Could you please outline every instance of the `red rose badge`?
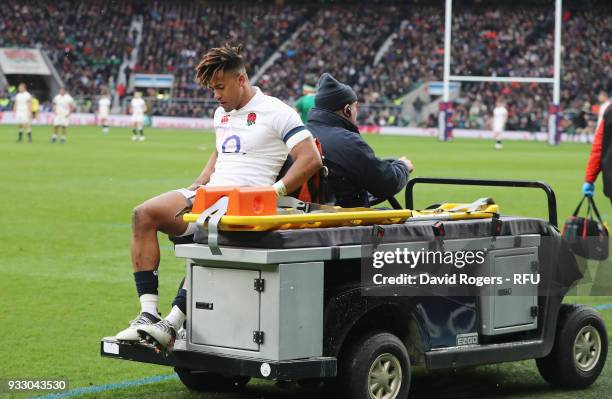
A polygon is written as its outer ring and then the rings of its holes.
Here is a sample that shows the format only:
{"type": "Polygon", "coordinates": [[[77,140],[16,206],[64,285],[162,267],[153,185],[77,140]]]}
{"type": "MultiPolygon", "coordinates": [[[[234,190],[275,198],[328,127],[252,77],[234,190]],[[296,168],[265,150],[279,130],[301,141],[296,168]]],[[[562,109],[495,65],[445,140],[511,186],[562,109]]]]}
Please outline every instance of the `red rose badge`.
{"type": "Polygon", "coordinates": [[[256,120],[256,114],[253,112],[252,112],[248,114],[247,119],[247,126],[251,126],[251,125],[255,124],[256,120]]]}

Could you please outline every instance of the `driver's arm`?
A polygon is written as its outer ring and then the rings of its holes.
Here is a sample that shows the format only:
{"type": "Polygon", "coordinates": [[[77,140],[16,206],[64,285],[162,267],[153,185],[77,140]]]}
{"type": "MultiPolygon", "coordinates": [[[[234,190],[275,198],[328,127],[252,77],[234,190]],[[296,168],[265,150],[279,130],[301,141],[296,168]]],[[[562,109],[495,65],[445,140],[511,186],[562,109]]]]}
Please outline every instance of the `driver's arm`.
{"type": "Polygon", "coordinates": [[[352,138],[344,140],[344,160],[343,165],[347,166],[347,171],[349,178],[357,186],[363,187],[366,191],[379,198],[383,199],[393,196],[402,190],[407,183],[409,174],[408,166],[402,159],[396,160],[383,160],[375,156],[374,152],[370,146],[360,137],[350,137],[352,138]]]}

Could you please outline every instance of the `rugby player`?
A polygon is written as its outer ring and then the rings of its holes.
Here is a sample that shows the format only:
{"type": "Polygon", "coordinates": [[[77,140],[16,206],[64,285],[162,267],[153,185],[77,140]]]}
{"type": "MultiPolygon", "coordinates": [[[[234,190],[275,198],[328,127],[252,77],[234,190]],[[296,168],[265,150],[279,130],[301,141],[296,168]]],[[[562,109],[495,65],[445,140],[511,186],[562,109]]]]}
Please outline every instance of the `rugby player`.
{"type": "Polygon", "coordinates": [[[216,147],[201,173],[189,187],[168,192],[146,201],[134,209],[133,216],[131,249],[134,278],[141,305],[141,314],[129,324],[128,328],[118,333],[116,337],[119,341],[139,341],[139,331],[154,338],[163,347],[171,346],[178,330],[185,320],[186,310],[186,292],[184,286],[178,292],[169,315],[163,321],[158,313],[158,271],[160,256],[159,244],[156,237],[158,231],[175,236],[185,236],[193,234],[197,227],[193,224],[187,224],[177,214],[192,202],[198,188],[203,185],[216,186],[273,186],[279,197],[297,189],[322,166],[322,161],[311,134],[305,127],[296,111],[275,97],[268,96],[250,84],[239,46],[235,47],[227,45],[212,49],[205,54],[196,69],[196,79],[200,85],[211,89],[219,105],[214,114],[214,126],[216,137],[216,147]],[[277,176],[289,153],[294,162],[282,179],[277,181],[277,176]]]}
{"type": "Polygon", "coordinates": [[[495,149],[500,150],[503,148],[502,139],[502,134],[505,128],[508,117],[508,112],[502,100],[498,99],[495,107],[493,111],[493,121],[492,121],[495,143],[495,149]]]}
{"type": "Polygon", "coordinates": [[[108,90],[103,88],[102,95],[98,102],[98,121],[102,128],[102,133],[108,133],[109,129],[108,124],[108,119],[110,112],[111,100],[108,94],[108,90]]]}
{"type": "Polygon", "coordinates": [[[60,139],[61,144],[65,143],[67,132],[67,128],[69,124],[69,118],[71,114],[75,109],[74,101],[70,94],[66,93],[65,88],[61,86],[59,93],[53,98],[53,110],[54,114],[53,125],[53,132],[51,140],[51,143],[55,143],[57,139],[59,128],[62,127],[62,133],[60,139]]]}
{"type": "Polygon", "coordinates": [[[147,109],[146,103],[142,97],[142,92],[135,92],[134,97],[131,101],[130,106],[130,112],[132,116],[132,141],[138,141],[136,140],[145,141],[144,131],[144,127],[145,113],[147,109]]]}
{"type": "Polygon", "coordinates": [[[32,96],[26,89],[26,83],[20,83],[18,87],[18,93],[15,98],[13,110],[18,126],[18,137],[17,142],[21,142],[23,138],[23,131],[25,128],[28,139],[28,142],[32,142],[31,124],[32,114],[32,96]]]}

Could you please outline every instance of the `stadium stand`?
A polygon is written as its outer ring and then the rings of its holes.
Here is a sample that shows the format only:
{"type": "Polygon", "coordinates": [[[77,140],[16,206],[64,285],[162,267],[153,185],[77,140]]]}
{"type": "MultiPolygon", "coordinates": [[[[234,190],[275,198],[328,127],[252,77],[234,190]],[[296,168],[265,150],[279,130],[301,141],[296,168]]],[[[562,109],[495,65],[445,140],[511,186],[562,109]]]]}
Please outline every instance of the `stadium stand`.
{"type": "Polygon", "coordinates": [[[372,70],[372,75],[369,80],[370,87],[368,91],[373,94],[372,98],[366,98],[367,101],[375,100],[391,101],[401,96],[411,89],[431,80],[439,80],[443,73],[443,63],[444,11],[442,7],[421,6],[417,8],[410,8],[406,10],[407,15],[399,28],[392,46],[382,59],[372,70]]]}
{"type": "Polygon", "coordinates": [[[366,5],[351,7],[332,5],[321,9],[301,28],[299,33],[284,51],[273,67],[268,70],[258,83],[265,90],[281,98],[294,99],[301,96],[303,84],[315,85],[322,71],[332,71],[336,78],[350,85],[363,97],[373,99],[368,89],[371,79],[370,73],[376,52],[401,21],[401,14],[398,6],[383,6],[374,8],[366,5]],[[340,21],[352,21],[343,25],[336,22],[340,21]]]}
{"type": "MultiPolygon", "coordinates": [[[[309,10],[304,7],[286,7],[269,4],[248,5],[244,4],[181,3],[153,1],[145,14],[143,40],[139,55],[138,65],[134,68],[134,72],[171,73],[175,75],[174,97],[183,98],[203,98],[210,97],[209,91],[201,88],[194,82],[194,69],[207,42],[221,44],[225,42],[242,43],[249,68],[249,73],[254,74],[270,55],[287,39],[294,29],[302,24],[309,10]]],[[[183,114],[200,115],[201,109],[190,110],[188,104],[180,104],[174,108],[167,104],[156,104],[156,112],[165,112],[179,115],[183,114]]],[[[208,113],[212,112],[209,106],[208,113]]]]}
{"type": "MultiPolygon", "coordinates": [[[[201,53],[212,44],[243,42],[251,76],[263,71],[257,84],[265,91],[290,103],[300,96],[303,84],[314,85],[321,72],[329,72],[354,87],[362,102],[360,123],[379,125],[435,125],[435,119],[404,120],[400,103],[403,96],[424,83],[442,80],[444,15],[443,2],[355,2],[349,7],[324,2],[314,5],[301,2],[166,2],[158,0],[119,2],[61,0],[43,5],[32,1],[8,0],[0,3],[0,46],[38,47],[46,51],[75,97],[97,96],[101,85],[112,85],[120,64],[134,45],[129,23],[136,14],[143,16],[143,36],[134,72],[175,74],[175,84],[171,99],[152,97],[152,115],[210,117],[215,107],[208,92],[198,87],[194,80],[194,68],[201,53]],[[259,71],[276,51],[279,56],[267,70],[259,71]]],[[[553,4],[524,0],[510,6],[494,2],[456,1],[453,22],[453,73],[471,75],[528,76],[551,76],[553,61],[553,4]]],[[[563,16],[563,37],[573,39],[564,41],[562,95],[562,107],[570,127],[580,111],[593,120],[599,90],[612,90],[611,46],[608,27],[612,25],[610,5],[600,0],[566,4],[563,16]]],[[[509,111],[508,129],[537,131],[545,129],[552,89],[549,85],[468,83],[462,85],[454,116],[456,127],[487,128],[496,98],[501,95],[507,100],[509,111]]]]}
{"type": "MultiPolygon", "coordinates": [[[[507,7],[460,9],[453,20],[454,56],[453,73],[459,75],[480,75],[549,77],[553,76],[553,45],[554,13],[552,8],[532,7],[526,8],[507,7]]],[[[586,106],[592,120],[596,113],[587,105],[596,104],[599,91],[610,91],[612,71],[610,60],[612,45],[605,33],[612,22],[611,13],[599,8],[565,10],[563,17],[564,52],[563,57],[561,104],[568,123],[573,123],[574,115],[586,106]]],[[[485,128],[496,98],[501,94],[509,104],[508,130],[545,131],[547,110],[553,94],[551,85],[516,84],[467,83],[461,86],[465,102],[457,106],[454,120],[457,127],[485,128]]]]}
{"type": "Polygon", "coordinates": [[[109,79],[116,76],[123,57],[131,48],[130,38],[127,32],[132,14],[132,5],[128,2],[109,2],[102,0],[94,0],[86,2],[78,2],[67,0],[60,0],[52,2],[42,2],[27,0],[3,0],[0,4],[0,48],[13,46],[39,48],[45,51],[60,73],[67,88],[73,96],[89,96],[99,94],[100,87],[109,83],[109,79]]]}
{"type": "MultiPolygon", "coordinates": [[[[496,7],[459,9],[453,20],[453,75],[542,77],[553,77],[554,21],[554,9],[538,7],[522,8],[504,6],[496,7]]],[[[552,93],[549,85],[527,84],[502,84],[466,83],[462,86],[464,103],[457,105],[454,117],[455,126],[460,127],[481,129],[487,127],[493,104],[500,95],[507,101],[509,110],[507,126],[509,130],[541,131],[545,125],[545,115],[552,93]]]]}
{"type": "Polygon", "coordinates": [[[365,124],[386,124],[390,116],[394,122],[398,120],[398,107],[388,106],[389,102],[376,88],[377,76],[372,73],[374,58],[378,50],[386,39],[391,35],[399,24],[403,13],[399,5],[378,6],[358,5],[351,7],[332,5],[320,9],[300,29],[299,33],[283,51],[272,67],[266,71],[258,83],[264,91],[291,102],[300,97],[303,84],[316,85],[319,76],[326,71],[331,71],[336,78],[351,85],[366,106],[361,108],[360,121],[365,124]],[[337,20],[352,21],[346,24],[338,24],[337,20]]]}

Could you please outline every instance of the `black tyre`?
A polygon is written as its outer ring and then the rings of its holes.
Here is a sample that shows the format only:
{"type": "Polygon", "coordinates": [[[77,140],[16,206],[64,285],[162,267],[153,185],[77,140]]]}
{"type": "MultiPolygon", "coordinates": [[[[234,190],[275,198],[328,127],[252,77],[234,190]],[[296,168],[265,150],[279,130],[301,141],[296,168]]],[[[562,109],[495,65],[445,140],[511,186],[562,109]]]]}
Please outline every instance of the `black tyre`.
{"type": "Polygon", "coordinates": [[[339,359],[339,374],[338,387],[342,394],[341,397],[348,399],[403,399],[407,397],[411,381],[411,370],[409,356],[405,346],[398,337],[389,333],[379,332],[366,335],[351,342],[339,359]]]}
{"type": "Polygon", "coordinates": [[[548,356],[536,360],[537,366],[541,375],[546,381],[555,386],[573,389],[585,388],[591,385],[599,376],[605,364],[608,350],[608,344],[606,327],[601,317],[594,309],[578,305],[564,305],[559,317],[555,341],[552,351],[548,356]]]}
{"type": "Polygon", "coordinates": [[[175,368],[175,371],[184,385],[191,390],[201,392],[228,392],[241,390],[250,381],[250,377],[240,376],[230,377],[226,377],[219,374],[194,370],[183,369],[175,368]]]}

